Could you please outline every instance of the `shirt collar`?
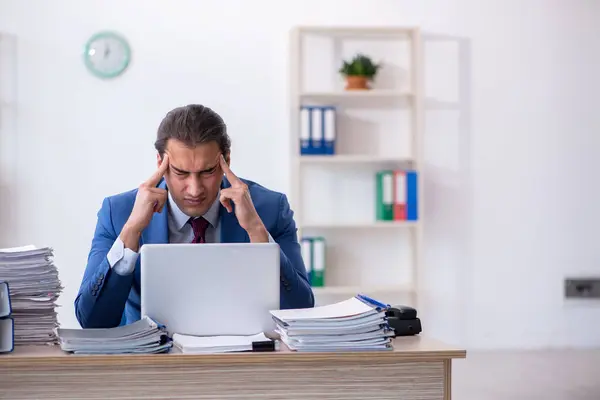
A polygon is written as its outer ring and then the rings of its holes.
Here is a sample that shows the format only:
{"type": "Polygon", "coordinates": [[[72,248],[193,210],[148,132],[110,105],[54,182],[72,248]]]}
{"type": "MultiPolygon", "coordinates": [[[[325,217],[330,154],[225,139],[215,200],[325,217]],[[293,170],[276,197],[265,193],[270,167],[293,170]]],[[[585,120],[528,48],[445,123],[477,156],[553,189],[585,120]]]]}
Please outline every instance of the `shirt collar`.
{"type": "MultiPolygon", "coordinates": [[[[170,192],[168,192],[168,211],[171,217],[173,222],[175,223],[175,227],[178,231],[182,229],[189,220],[190,216],[186,215],[176,204],[172,197],[170,192]]],[[[218,192],[215,200],[210,207],[203,216],[215,229],[219,221],[220,197],[218,192]]]]}

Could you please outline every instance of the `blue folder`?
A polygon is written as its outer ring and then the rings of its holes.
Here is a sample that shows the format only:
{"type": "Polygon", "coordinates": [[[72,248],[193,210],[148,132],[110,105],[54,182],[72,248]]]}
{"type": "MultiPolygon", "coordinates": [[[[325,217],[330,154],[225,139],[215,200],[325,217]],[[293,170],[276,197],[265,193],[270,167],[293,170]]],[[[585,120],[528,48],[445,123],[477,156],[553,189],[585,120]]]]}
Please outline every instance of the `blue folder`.
{"type": "Polygon", "coordinates": [[[337,135],[336,120],[336,108],[333,106],[310,106],[302,105],[300,113],[300,151],[301,155],[331,155],[335,154],[335,144],[337,135]]]}

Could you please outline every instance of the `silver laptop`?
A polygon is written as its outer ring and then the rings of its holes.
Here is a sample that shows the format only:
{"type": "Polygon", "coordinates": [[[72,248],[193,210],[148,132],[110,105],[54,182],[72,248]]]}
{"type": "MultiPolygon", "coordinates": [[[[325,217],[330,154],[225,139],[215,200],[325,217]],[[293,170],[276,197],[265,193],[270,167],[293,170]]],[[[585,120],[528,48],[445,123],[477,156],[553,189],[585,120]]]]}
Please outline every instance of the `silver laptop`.
{"type": "Polygon", "coordinates": [[[164,325],[171,334],[176,333],[201,336],[222,335],[250,335],[274,330],[274,324],[269,311],[280,307],[280,251],[277,243],[219,243],[215,244],[148,244],[141,247],[141,316],[147,316],[164,325]]]}

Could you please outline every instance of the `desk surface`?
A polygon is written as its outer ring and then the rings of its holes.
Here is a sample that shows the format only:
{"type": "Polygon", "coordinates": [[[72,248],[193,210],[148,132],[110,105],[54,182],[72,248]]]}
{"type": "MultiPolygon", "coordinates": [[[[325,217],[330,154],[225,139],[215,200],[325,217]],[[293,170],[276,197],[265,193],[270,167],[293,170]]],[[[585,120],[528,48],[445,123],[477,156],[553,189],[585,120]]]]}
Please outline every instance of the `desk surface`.
{"type": "Polygon", "coordinates": [[[247,363],[305,361],[313,362],[326,361],[355,361],[369,359],[396,361],[417,361],[440,360],[466,357],[466,351],[426,337],[418,336],[402,337],[394,339],[394,349],[389,351],[306,353],[291,351],[282,342],[280,351],[272,352],[242,352],[207,354],[182,354],[174,348],[170,353],[162,354],[146,354],[134,355],[130,354],[112,355],[76,355],[64,352],[57,346],[17,346],[13,352],[5,354],[0,354],[0,366],[14,366],[18,364],[32,365],[38,363],[83,363],[87,365],[91,363],[136,363],[168,363],[175,362],[179,364],[192,363],[196,365],[203,363],[225,362],[235,364],[243,364],[247,363]]]}
{"type": "Polygon", "coordinates": [[[63,352],[59,346],[18,346],[12,353],[0,354],[0,396],[12,399],[77,399],[96,400],[193,398],[198,399],[244,399],[285,400],[340,399],[351,400],[403,398],[409,400],[435,400],[450,399],[450,359],[466,357],[466,352],[425,337],[396,337],[393,351],[362,352],[302,353],[290,351],[283,343],[280,351],[260,353],[245,352],[239,353],[193,355],[176,352],[153,355],[75,355],[63,352]]]}

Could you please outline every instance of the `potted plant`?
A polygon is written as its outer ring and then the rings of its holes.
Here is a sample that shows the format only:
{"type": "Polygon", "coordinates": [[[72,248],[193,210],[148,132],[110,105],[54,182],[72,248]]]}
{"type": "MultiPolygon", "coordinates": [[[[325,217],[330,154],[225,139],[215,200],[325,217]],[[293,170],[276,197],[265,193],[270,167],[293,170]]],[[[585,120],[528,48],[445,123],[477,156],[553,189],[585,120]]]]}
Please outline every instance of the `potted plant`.
{"type": "Polygon", "coordinates": [[[374,80],[375,77],[381,65],[374,63],[369,57],[359,53],[354,56],[350,62],[344,60],[342,66],[339,71],[346,79],[346,90],[362,90],[369,89],[368,82],[374,80]]]}

